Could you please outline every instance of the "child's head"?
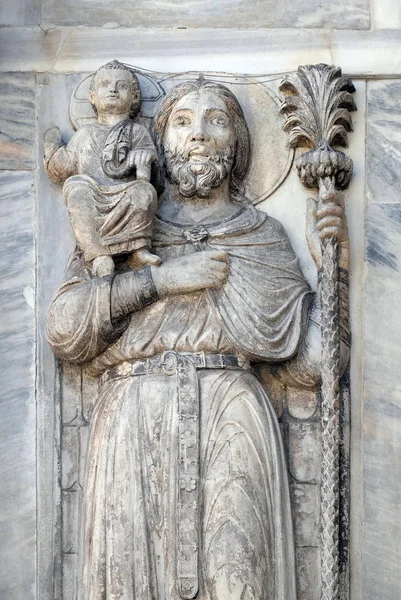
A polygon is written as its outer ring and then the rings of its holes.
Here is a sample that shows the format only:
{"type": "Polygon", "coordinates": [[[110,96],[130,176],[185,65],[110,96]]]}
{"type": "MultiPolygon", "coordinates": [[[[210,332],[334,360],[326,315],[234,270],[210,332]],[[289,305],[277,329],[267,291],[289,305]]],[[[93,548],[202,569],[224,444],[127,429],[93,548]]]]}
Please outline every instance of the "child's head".
{"type": "Polygon", "coordinates": [[[115,60],[99,68],[92,77],[89,93],[89,99],[97,116],[101,113],[123,114],[129,112],[130,118],[133,118],[139,110],[141,101],[141,96],[139,83],[135,73],[132,69],[115,60]]]}

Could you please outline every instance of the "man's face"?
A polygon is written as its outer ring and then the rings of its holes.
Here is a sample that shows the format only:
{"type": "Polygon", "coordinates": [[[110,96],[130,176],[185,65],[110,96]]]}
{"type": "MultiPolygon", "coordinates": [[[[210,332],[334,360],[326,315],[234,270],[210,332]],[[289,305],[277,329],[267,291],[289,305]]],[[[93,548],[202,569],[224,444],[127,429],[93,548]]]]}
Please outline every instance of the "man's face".
{"type": "Polygon", "coordinates": [[[90,96],[90,100],[96,107],[98,114],[106,113],[117,114],[123,114],[129,112],[133,103],[135,102],[135,96],[133,92],[133,82],[131,72],[118,69],[100,69],[95,76],[95,84],[90,96]]]}
{"type": "Polygon", "coordinates": [[[209,197],[211,189],[218,187],[229,176],[234,158],[236,139],[236,133],[225,104],[215,91],[202,90],[189,93],[177,102],[169,118],[164,139],[164,147],[168,174],[172,182],[179,185],[181,193],[185,196],[209,197]]]}

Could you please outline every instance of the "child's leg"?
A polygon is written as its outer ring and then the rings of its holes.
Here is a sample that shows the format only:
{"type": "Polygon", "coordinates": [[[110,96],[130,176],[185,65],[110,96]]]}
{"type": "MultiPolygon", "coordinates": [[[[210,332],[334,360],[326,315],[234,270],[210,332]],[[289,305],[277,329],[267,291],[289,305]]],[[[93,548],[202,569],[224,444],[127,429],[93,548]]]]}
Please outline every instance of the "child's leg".
{"type": "Polygon", "coordinates": [[[73,231],[77,241],[84,253],[85,259],[88,262],[99,256],[107,255],[111,254],[106,244],[102,242],[99,232],[99,225],[101,218],[99,220],[99,212],[96,207],[95,200],[95,191],[91,185],[81,179],[76,182],[68,181],[64,189],[64,198],[66,202],[73,231]]]}
{"type": "Polygon", "coordinates": [[[103,240],[109,244],[109,248],[113,254],[131,251],[132,255],[128,260],[128,264],[133,268],[138,268],[145,265],[157,265],[161,264],[161,259],[150,251],[153,226],[153,221],[157,206],[157,194],[151,183],[141,182],[134,182],[126,191],[122,199],[109,215],[102,228],[103,240]]]}
{"type": "Polygon", "coordinates": [[[114,270],[114,262],[107,247],[102,243],[98,228],[99,216],[94,197],[95,191],[90,184],[78,178],[75,181],[72,177],[66,184],[64,190],[64,198],[66,202],[69,214],[71,224],[76,239],[84,254],[85,261],[90,264],[93,260],[92,269],[92,274],[101,277],[113,274],[114,270]]]}

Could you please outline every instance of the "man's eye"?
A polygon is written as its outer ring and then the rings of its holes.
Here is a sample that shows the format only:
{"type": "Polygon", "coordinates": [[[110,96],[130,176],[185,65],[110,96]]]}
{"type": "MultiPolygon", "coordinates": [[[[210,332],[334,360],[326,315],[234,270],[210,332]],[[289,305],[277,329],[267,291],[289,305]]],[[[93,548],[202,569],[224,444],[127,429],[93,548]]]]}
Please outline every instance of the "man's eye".
{"type": "Polygon", "coordinates": [[[122,82],[118,84],[118,87],[121,89],[128,89],[128,84],[124,82],[122,82]]]}
{"type": "Polygon", "coordinates": [[[101,81],[100,84],[101,87],[107,87],[109,83],[107,80],[103,80],[105,81],[101,81]]]}
{"type": "Polygon", "coordinates": [[[228,121],[227,117],[223,116],[215,116],[210,119],[210,123],[217,126],[222,127],[227,127],[228,125],[228,121]]]}
{"type": "Polygon", "coordinates": [[[182,126],[186,126],[189,124],[189,120],[188,117],[182,116],[178,116],[174,119],[173,124],[174,126],[178,126],[178,127],[182,126]]]}

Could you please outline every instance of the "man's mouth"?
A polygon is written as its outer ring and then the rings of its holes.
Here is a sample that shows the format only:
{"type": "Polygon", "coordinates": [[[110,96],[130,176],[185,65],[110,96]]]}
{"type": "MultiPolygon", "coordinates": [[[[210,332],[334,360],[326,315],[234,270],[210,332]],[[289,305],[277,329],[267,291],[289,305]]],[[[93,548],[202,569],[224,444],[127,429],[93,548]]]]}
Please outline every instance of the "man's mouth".
{"type": "Polygon", "coordinates": [[[206,159],[210,159],[213,154],[213,151],[205,145],[193,145],[187,152],[188,159],[196,161],[203,161],[206,159]]]}

